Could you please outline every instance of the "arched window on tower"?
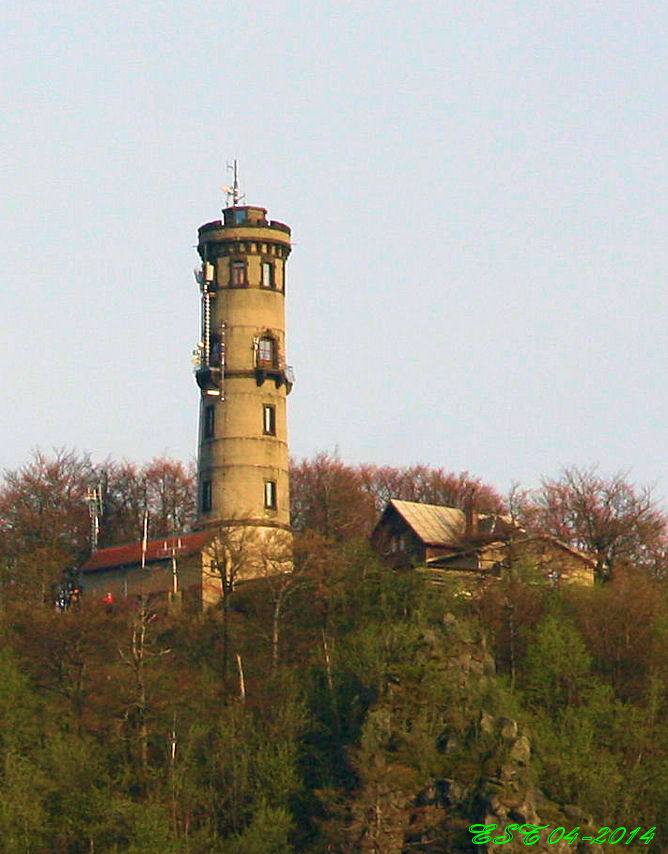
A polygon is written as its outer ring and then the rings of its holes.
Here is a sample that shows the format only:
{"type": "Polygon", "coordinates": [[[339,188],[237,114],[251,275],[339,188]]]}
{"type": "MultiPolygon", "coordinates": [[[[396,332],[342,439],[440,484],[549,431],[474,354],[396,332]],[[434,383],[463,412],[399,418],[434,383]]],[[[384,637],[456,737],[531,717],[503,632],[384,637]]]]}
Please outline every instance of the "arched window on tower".
{"type": "Polygon", "coordinates": [[[232,259],[230,266],[230,287],[247,287],[247,269],[245,260],[238,260],[232,259]]]}
{"type": "Polygon", "coordinates": [[[277,347],[275,339],[269,335],[265,335],[259,339],[257,353],[257,367],[265,369],[273,369],[277,367],[277,347]]]}

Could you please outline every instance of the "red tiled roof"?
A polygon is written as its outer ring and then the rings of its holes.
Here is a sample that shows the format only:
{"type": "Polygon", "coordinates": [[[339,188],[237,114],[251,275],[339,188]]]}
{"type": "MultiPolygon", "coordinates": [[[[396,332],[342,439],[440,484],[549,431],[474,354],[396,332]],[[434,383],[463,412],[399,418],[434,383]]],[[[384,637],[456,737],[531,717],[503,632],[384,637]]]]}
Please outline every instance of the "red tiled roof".
{"type": "MultiPolygon", "coordinates": [[[[213,535],[209,532],[198,532],[173,537],[148,540],[145,559],[146,563],[170,559],[173,549],[177,557],[195,553],[204,547],[213,535]]],[[[142,542],[103,549],[94,553],[81,567],[81,572],[89,572],[126,565],[141,564],[142,558],[142,542]]]]}

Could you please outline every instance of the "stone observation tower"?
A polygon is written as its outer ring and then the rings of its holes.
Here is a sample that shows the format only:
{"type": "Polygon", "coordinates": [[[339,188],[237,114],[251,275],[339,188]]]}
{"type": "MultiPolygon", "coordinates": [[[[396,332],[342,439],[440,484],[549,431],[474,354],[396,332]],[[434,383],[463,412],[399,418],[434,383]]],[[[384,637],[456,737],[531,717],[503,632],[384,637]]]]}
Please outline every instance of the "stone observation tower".
{"type": "Polygon", "coordinates": [[[202,303],[201,339],[196,350],[196,378],[200,391],[198,471],[198,518],[199,528],[249,530],[265,539],[269,532],[288,531],[280,538],[290,537],[287,422],[286,399],[293,385],[293,371],[286,363],[285,320],[286,262],[291,250],[289,226],[268,219],[264,208],[239,204],[236,176],[234,190],[230,190],[232,205],[223,210],[223,220],[206,223],[199,228],[198,251],[203,265],[196,272],[202,303]]]}

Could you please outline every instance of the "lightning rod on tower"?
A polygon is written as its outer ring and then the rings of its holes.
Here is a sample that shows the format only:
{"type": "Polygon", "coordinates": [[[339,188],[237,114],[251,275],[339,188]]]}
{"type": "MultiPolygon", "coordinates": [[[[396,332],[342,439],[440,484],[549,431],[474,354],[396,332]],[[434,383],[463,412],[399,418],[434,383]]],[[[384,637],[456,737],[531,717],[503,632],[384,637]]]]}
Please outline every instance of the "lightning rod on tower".
{"type": "Polygon", "coordinates": [[[236,206],[245,199],[245,194],[241,194],[239,189],[238,174],[238,162],[235,158],[232,163],[228,162],[227,165],[227,169],[233,172],[233,181],[232,185],[226,185],[221,188],[227,195],[227,207],[236,206]]]}

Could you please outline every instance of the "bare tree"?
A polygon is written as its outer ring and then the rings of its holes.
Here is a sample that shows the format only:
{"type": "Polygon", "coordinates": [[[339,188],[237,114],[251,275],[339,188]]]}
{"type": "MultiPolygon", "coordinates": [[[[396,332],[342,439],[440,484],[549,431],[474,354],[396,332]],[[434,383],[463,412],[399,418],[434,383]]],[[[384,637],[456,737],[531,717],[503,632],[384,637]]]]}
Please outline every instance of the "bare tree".
{"type": "Polygon", "coordinates": [[[391,498],[460,508],[464,510],[474,495],[476,511],[486,513],[498,513],[504,511],[504,502],[500,495],[491,487],[466,472],[454,473],[441,468],[436,469],[420,464],[398,468],[386,466],[367,465],[358,468],[364,489],[373,498],[377,512],[381,512],[391,498]]]}
{"type": "Polygon", "coordinates": [[[249,580],[262,580],[268,591],[271,604],[271,626],[272,666],[276,669],[279,659],[281,626],[287,602],[302,583],[301,574],[294,571],[292,543],[292,534],[282,529],[268,529],[244,525],[232,526],[226,525],[219,528],[209,547],[210,571],[220,580],[221,590],[223,658],[223,673],[226,678],[229,669],[230,651],[229,614],[231,597],[239,582],[249,580]]]}
{"type": "Polygon", "coordinates": [[[379,514],[391,498],[465,508],[471,494],[475,494],[476,510],[485,513],[497,513],[505,511],[503,499],[495,490],[467,472],[455,473],[419,464],[400,468],[367,464],[349,467],[334,455],[320,453],[313,460],[291,461],[291,521],[296,530],[312,530],[333,540],[343,541],[369,534],[379,514]]]}
{"type": "Polygon", "coordinates": [[[74,566],[88,552],[90,525],[85,499],[86,489],[91,483],[94,471],[89,456],[59,448],[51,458],[39,451],[34,453],[31,461],[18,470],[6,473],[0,492],[0,556],[2,572],[3,598],[16,594],[26,601],[53,604],[63,571],[74,566]]]}
{"type": "Polygon", "coordinates": [[[345,589],[346,570],[342,550],[317,532],[309,530],[297,535],[294,542],[294,553],[295,569],[301,584],[308,586],[312,605],[319,618],[322,655],[331,704],[337,729],[341,723],[334,685],[333,670],[334,634],[331,624],[332,614],[345,589]]]}
{"type": "Polygon", "coordinates": [[[126,460],[119,464],[107,461],[101,468],[106,483],[105,498],[105,513],[102,521],[101,538],[102,545],[111,545],[139,540],[143,534],[144,518],[148,513],[150,537],[171,536],[174,531],[181,532],[190,530],[196,517],[195,476],[193,467],[165,457],[159,457],[142,466],[126,460]]]}
{"type": "Polygon", "coordinates": [[[148,744],[149,740],[148,699],[148,681],[147,666],[150,659],[164,656],[170,653],[171,649],[156,649],[152,638],[149,637],[149,629],[158,616],[149,609],[146,597],[140,597],[137,609],[133,616],[130,626],[130,636],[129,649],[119,648],[119,653],[122,661],[130,670],[133,676],[133,691],[124,716],[127,722],[134,716],[137,725],[140,768],[145,780],[148,770],[148,744]]]}
{"type": "Polygon", "coordinates": [[[628,472],[620,472],[608,477],[599,474],[597,467],[584,468],[572,467],[563,470],[559,479],[545,479],[540,490],[533,495],[533,504],[522,507],[523,517],[522,522],[529,527],[549,532],[570,545],[592,555],[596,561],[596,574],[599,579],[608,579],[621,569],[630,568],[643,569],[654,575],[664,575],[666,567],[666,549],[668,541],[666,516],[656,507],[651,486],[639,486],[627,480],[628,472]]]}
{"type": "Polygon", "coordinates": [[[230,647],[229,614],[231,597],[238,583],[243,580],[257,577],[263,573],[261,542],[261,531],[251,526],[230,524],[218,527],[207,549],[208,563],[208,571],[220,584],[222,619],[222,641],[223,649],[222,662],[223,676],[226,680],[229,671],[230,647]]]}
{"type": "Polygon", "coordinates": [[[373,526],[376,514],[372,499],[364,489],[361,475],[355,468],[348,466],[336,457],[321,452],[312,460],[292,461],[290,477],[292,523],[296,530],[310,529],[334,540],[341,541],[368,534],[373,526]]]}
{"type": "Polygon", "coordinates": [[[271,640],[272,650],[272,668],[276,670],[279,660],[280,633],[285,608],[289,600],[299,588],[304,585],[304,579],[299,566],[295,569],[293,558],[292,537],[283,530],[276,529],[264,537],[258,548],[258,563],[262,577],[269,590],[272,609],[271,640]]]}

